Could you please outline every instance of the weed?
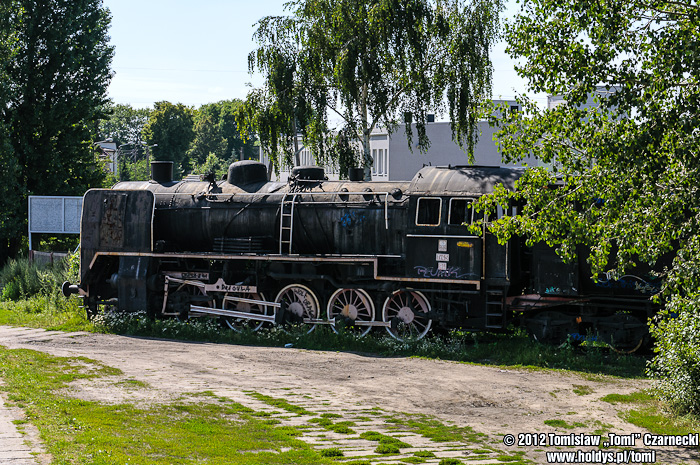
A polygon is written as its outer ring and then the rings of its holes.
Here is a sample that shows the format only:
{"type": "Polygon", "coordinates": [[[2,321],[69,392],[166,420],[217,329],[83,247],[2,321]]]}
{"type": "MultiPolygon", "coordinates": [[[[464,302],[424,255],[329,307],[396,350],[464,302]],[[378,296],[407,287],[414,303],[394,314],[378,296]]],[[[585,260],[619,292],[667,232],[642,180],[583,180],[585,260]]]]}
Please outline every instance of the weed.
{"type": "Polygon", "coordinates": [[[463,463],[461,460],[454,458],[445,458],[440,460],[439,465],[463,465],[463,463]]]}
{"type": "Polygon", "coordinates": [[[393,444],[382,444],[380,443],[374,451],[378,454],[387,455],[398,454],[400,453],[400,449],[397,445],[393,444]]]}
{"type": "Polygon", "coordinates": [[[581,426],[582,427],[586,425],[579,423],[570,424],[563,420],[559,419],[554,419],[556,420],[545,420],[543,424],[556,428],[573,429],[577,427],[577,426],[581,426]]]}
{"type": "Polygon", "coordinates": [[[573,392],[577,395],[582,396],[590,394],[594,392],[592,388],[590,386],[584,385],[573,385],[573,392]]]}
{"type": "Polygon", "coordinates": [[[326,449],[322,449],[320,452],[321,456],[326,457],[332,458],[335,457],[343,457],[344,453],[338,448],[330,448],[326,449]]]}

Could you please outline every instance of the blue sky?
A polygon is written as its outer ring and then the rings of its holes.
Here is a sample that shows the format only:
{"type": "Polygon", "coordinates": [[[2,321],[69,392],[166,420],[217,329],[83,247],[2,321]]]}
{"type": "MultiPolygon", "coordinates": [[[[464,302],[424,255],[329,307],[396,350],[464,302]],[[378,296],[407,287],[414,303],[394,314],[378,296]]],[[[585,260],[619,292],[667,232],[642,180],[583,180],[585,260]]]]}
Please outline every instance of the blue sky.
{"type": "MultiPolygon", "coordinates": [[[[104,0],[104,4],[112,13],[112,24],[110,30],[111,44],[115,46],[113,65],[115,74],[109,89],[109,96],[116,103],[130,104],[135,107],[152,107],[154,102],[164,100],[197,107],[203,104],[231,98],[243,99],[250,88],[246,84],[261,85],[262,77],[248,74],[247,55],[257,46],[252,39],[256,21],[265,16],[284,13],[284,1],[278,0],[104,0]]],[[[494,98],[512,98],[515,94],[526,91],[525,84],[513,70],[514,63],[505,53],[505,44],[499,44],[493,52],[494,70],[494,98]]],[[[515,10],[511,7],[506,14],[511,16],[515,10]]]]}

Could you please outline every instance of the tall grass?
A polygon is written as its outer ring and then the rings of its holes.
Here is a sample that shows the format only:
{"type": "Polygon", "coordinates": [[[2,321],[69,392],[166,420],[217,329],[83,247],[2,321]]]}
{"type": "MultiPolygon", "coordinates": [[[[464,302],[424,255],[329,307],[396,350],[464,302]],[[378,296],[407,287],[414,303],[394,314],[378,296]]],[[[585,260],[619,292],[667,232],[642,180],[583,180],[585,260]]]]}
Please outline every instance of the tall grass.
{"type": "Polygon", "coordinates": [[[48,265],[39,265],[31,262],[26,258],[11,259],[0,272],[0,324],[7,324],[65,330],[89,330],[93,327],[87,320],[85,313],[80,307],[80,299],[74,296],[68,299],[61,294],[61,284],[65,281],[77,282],[80,257],[76,254],[65,259],[48,265]]]}
{"type": "Polygon", "coordinates": [[[0,301],[16,301],[31,298],[35,296],[52,297],[57,297],[60,293],[61,284],[67,280],[77,281],[78,255],[71,255],[65,259],[57,261],[51,264],[41,265],[32,262],[26,257],[11,259],[0,271],[0,301]]]}

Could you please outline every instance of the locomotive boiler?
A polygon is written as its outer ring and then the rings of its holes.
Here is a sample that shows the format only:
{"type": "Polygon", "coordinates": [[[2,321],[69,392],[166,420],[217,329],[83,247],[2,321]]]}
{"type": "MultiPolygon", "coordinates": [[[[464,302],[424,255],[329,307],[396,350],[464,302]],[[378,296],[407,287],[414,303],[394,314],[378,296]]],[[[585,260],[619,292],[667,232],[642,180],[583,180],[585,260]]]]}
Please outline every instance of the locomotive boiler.
{"type": "MultiPolygon", "coordinates": [[[[145,310],[154,317],[214,315],[232,329],[259,329],[263,324],[306,323],[311,331],[319,323],[365,333],[380,326],[397,338],[421,338],[433,327],[501,331],[513,323],[525,325],[535,338],[551,341],[593,334],[622,348],[638,348],[646,337],[646,320],[655,311],[647,296],[657,290],[645,277],[633,277],[636,287],[619,280],[602,285],[590,279],[584,263],[564,264],[547,246],[526,247],[522,237],[500,244],[485,226],[477,235],[467,226],[484,218],[471,204],[500,184],[512,190],[523,168],[464,166],[424,167],[408,182],[328,181],[320,167],[296,167],[287,183],[269,182],[265,165],[248,160],[231,164],[225,180],[173,181],[170,162],[154,162],[152,181],[119,183],[112,189],[95,189],[85,193],[81,229],[81,284],[64,286],[64,293],[80,292],[90,316],[106,306],[129,312],[145,310]]],[[[512,214],[513,207],[497,212],[495,216],[512,214]]]]}

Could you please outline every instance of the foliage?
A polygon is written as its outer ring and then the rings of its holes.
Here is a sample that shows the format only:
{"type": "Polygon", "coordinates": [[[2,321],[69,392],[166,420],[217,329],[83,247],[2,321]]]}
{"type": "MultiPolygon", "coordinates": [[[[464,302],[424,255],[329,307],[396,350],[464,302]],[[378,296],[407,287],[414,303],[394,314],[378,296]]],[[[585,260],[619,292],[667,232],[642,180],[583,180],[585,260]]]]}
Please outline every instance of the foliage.
{"type": "Polygon", "coordinates": [[[696,292],[689,296],[673,296],[668,303],[662,319],[658,323],[651,326],[651,332],[657,342],[655,349],[655,357],[650,365],[650,373],[659,379],[658,392],[679,413],[690,412],[700,417],[700,311],[700,293],[696,292]]]}
{"type": "Polygon", "coordinates": [[[58,296],[63,282],[71,279],[77,280],[77,273],[75,269],[77,260],[72,256],[65,260],[60,260],[52,264],[42,266],[32,262],[25,258],[10,259],[0,272],[0,301],[26,299],[37,295],[44,296],[58,296]]]}
{"type": "Polygon", "coordinates": [[[264,17],[258,23],[255,38],[261,46],[249,56],[250,71],[261,71],[267,77],[264,86],[251,92],[238,117],[242,126],[258,134],[263,148],[278,169],[281,162],[291,160],[298,130],[322,163],[329,157],[329,148],[346,137],[356,156],[341,161],[341,171],[358,162],[369,171],[372,161],[369,150],[369,137],[373,129],[381,125],[391,130],[405,114],[410,114],[415,125],[407,124],[406,129],[410,147],[415,128],[420,149],[425,151],[429,144],[425,130],[428,112],[447,113],[451,121],[453,137],[471,153],[477,136],[476,129],[479,103],[490,95],[492,69],[488,52],[497,36],[502,1],[498,0],[476,0],[470,3],[460,0],[295,0],[286,4],[292,13],[288,16],[264,17]],[[333,135],[329,123],[329,115],[342,121],[336,133],[344,136],[339,139],[333,135]],[[278,153],[284,153],[286,160],[281,160],[278,153]]]}
{"type": "MultiPolygon", "coordinates": [[[[87,188],[101,185],[104,174],[96,160],[90,141],[106,100],[106,90],[111,78],[110,66],[114,50],[108,44],[107,31],[111,17],[99,0],[46,0],[3,1],[3,17],[0,41],[5,41],[4,37],[11,37],[11,53],[0,52],[2,59],[0,65],[6,92],[0,110],[1,120],[7,132],[13,155],[8,155],[4,144],[0,145],[1,156],[10,158],[7,162],[15,162],[16,170],[8,173],[11,190],[5,193],[2,216],[20,218],[25,225],[28,195],[82,195],[87,188]]],[[[21,236],[3,232],[0,262],[4,262],[5,255],[14,256],[19,247],[21,236]]],[[[16,232],[18,224],[11,221],[10,230],[16,232]]]]}
{"type": "Polygon", "coordinates": [[[133,161],[142,157],[142,150],[139,149],[143,142],[142,133],[143,129],[148,121],[151,110],[147,108],[136,109],[127,104],[109,104],[104,111],[109,115],[106,119],[100,121],[98,137],[103,140],[111,138],[120,147],[129,144],[123,149],[136,149],[137,153],[128,153],[133,161]]]}
{"type": "Polygon", "coordinates": [[[682,322],[698,321],[700,309],[694,302],[700,286],[700,146],[699,80],[700,10],[696,4],[664,1],[583,3],[572,0],[526,0],[518,17],[509,26],[506,34],[511,55],[520,61],[519,74],[528,80],[532,91],[563,95],[565,103],[546,111],[524,98],[524,111],[507,117],[498,136],[506,163],[533,157],[556,169],[532,168],[521,179],[514,194],[501,189],[491,201],[505,205],[510,201],[526,203],[517,217],[506,217],[491,226],[501,240],[512,234],[524,234],[533,242],[542,240],[556,247],[564,258],[573,258],[582,244],[587,251],[594,275],[611,269],[612,278],[638,265],[654,264],[665,280],[664,294],[674,311],[686,314],[677,322],[663,322],[655,333],[660,348],[653,371],[668,388],[660,390],[671,401],[681,401],[670,392],[689,392],[700,384],[700,348],[695,337],[686,340],[682,322]]]}
{"type": "Polygon", "coordinates": [[[214,154],[227,164],[240,160],[256,158],[257,154],[253,144],[253,137],[248,137],[245,141],[239,132],[235,118],[236,112],[242,103],[238,100],[223,101],[202,105],[196,112],[194,120],[194,128],[195,136],[189,149],[188,154],[193,164],[203,164],[209,155],[214,154]]]}
{"type": "Polygon", "coordinates": [[[195,136],[194,129],[194,110],[180,103],[176,104],[164,101],[154,103],[154,109],[151,113],[142,134],[147,144],[158,144],[151,149],[155,160],[166,160],[174,162],[174,176],[189,172],[191,168],[187,151],[195,136]]]}
{"type": "Polygon", "coordinates": [[[133,162],[125,159],[120,160],[119,175],[119,179],[122,181],[145,181],[149,180],[151,175],[150,170],[150,165],[148,157],[133,162]]]}
{"type": "Polygon", "coordinates": [[[193,168],[193,173],[203,175],[213,173],[216,179],[221,179],[227,172],[229,165],[226,161],[221,159],[212,153],[210,153],[207,157],[204,163],[200,165],[193,168]]]}

